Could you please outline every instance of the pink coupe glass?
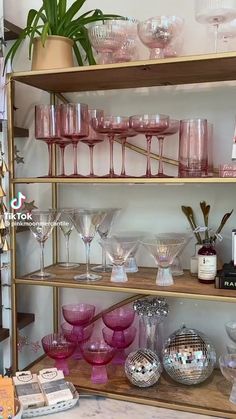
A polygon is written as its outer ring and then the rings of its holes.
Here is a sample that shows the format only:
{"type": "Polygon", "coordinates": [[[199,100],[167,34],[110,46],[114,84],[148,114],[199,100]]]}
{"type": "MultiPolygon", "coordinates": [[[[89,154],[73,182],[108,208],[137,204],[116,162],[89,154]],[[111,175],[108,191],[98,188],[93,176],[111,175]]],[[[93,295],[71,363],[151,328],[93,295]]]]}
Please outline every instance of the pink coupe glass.
{"type": "Polygon", "coordinates": [[[69,324],[73,326],[73,334],[77,335],[82,341],[84,337],[84,327],[88,325],[94,316],[95,312],[95,306],[88,304],[80,303],[82,304],[74,304],[64,305],[62,306],[62,310],[64,318],[69,324]]]}
{"type": "Polygon", "coordinates": [[[130,176],[126,174],[125,162],[126,158],[126,146],[127,138],[132,138],[136,136],[137,136],[137,132],[131,129],[128,129],[127,131],[119,135],[118,138],[119,139],[121,140],[122,148],[122,164],[121,173],[120,177],[128,177],[130,176]]]}
{"type": "Polygon", "coordinates": [[[159,144],[159,161],[158,174],[155,176],[161,178],[165,178],[172,177],[163,173],[163,146],[164,140],[166,136],[170,136],[175,134],[179,131],[180,123],[180,122],[176,120],[170,119],[169,122],[169,127],[164,131],[157,136],[159,144]]]}
{"type": "Polygon", "coordinates": [[[52,334],[45,336],[42,340],[42,345],[45,352],[49,357],[55,360],[55,367],[58,369],[63,371],[64,375],[69,375],[69,370],[68,365],[66,360],[71,357],[74,352],[76,348],[76,343],[72,342],[68,342],[65,338],[63,334],[52,334]]]}
{"type": "Polygon", "coordinates": [[[106,368],[106,365],[111,362],[115,354],[115,350],[102,340],[94,340],[92,339],[81,345],[81,351],[84,358],[86,362],[92,365],[92,372],[91,379],[92,383],[97,384],[106,384],[108,380],[106,368]]]}
{"type": "Polygon", "coordinates": [[[76,344],[76,350],[72,356],[73,359],[77,360],[81,360],[82,356],[80,346],[83,342],[85,342],[91,338],[93,331],[94,327],[94,323],[87,326],[83,327],[83,332],[79,334],[75,334],[73,330],[73,326],[65,322],[61,325],[61,329],[63,334],[68,342],[72,342],[76,344]]]}
{"type": "Polygon", "coordinates": [[[113,339],[119,341],[123,341],[125,340],[124,335],[124,330],[128,329],[132,324],[134,320],[135,314],[134,310],[130,308],[126,308],[122,307],[107,313],[102,314],[102,318],[104,323],[109,329],[113,330],[113,339]]]}
{"type": "Polygon", "coordinates": [[[105,175],[105,177],[120,177],[114,173],[114,160],[113,149],[115,137],[116,135],[120,135],[125,132],[129,129],[129,118],[120,116],[104,116],[99,118],[93,118],[92,123],[94,130],[99,133],[106,135],[109,141],[110,145],[110,169],[109,174],[105,175]]]}
{"type": "Polygon", "coordinates": [[[136,61],[138,58],[138,39],[137,28],[138,20],[131,18],[125,18],[124,20],[120,20],[117,22],[123,26],[125,34],[125,40],[121,47],[116,51],[114,52],[113,57],[113,61],[114,63],[125,62],[136,61]]]}
{"type": "Polygon", "coordinates": [[[152,177],[151,166],[151,157],[150,159],[151,149],[152,137],[157,136],[162,133],[168,128],[169,124],[169,116],[159,114],[153,115],[146,114],[144,115],[138,115],[130,117],[130,128],[137,132],[145,135],[147,140],[147,163],[146,174],[142,177],[152,177]]]}
{"type": "Polygon", "coordinates": [[[125,348],[126,350],[133,342],[135,338],[136,332],[137,331],[135,327],[131,327],[123,331],[123,336],[116,337],[111,329],[107,328],[103,328],[102,333],[103,331],[103,337],[106,343],[117,350],[112,362],[115,365],[124,365],[127,356],[125,352],[125,348]]]}

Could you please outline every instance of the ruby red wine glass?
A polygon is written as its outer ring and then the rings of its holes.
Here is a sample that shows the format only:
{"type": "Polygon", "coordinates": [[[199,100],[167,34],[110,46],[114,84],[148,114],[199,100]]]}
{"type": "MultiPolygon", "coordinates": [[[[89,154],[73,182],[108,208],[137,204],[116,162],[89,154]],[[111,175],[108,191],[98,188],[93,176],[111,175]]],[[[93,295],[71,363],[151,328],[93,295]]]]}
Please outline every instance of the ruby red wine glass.
{"type": "Polygon", "coordinates": [[[115,177],[120,177],[114,173],[114,159],[113,150],[115,137],[127,131],[129,127],[129,118],[120,116],[105,116],[98,118],[93,118],[92,123],[94,130],[101,134],[106,135],[109,141],[110,147],[110,167],[109,174],[105,175],[105,177],[109,177],[113,178],[115,177]]]}
{"type": "Polygon", "coordinates": [[[115,350],[102,340],[95,340],[92,338],[86,342],[81,345],[81,351],[84,358],[86,362],[92,365],[92,370],[91,379],[92,383],[97,384],[106,384],[108,380],[106,368],[106,365],[111,362],[115,354],[115,350]]]}
{"type": "Polygon", "coordinates": [[[69,370],[68,365],[66,360],[71,357],[74,352],[76,348],[76,343],[67,341],[63,334],[52,334],[45,336],[42,340],[42,345],[45,352],[49,357],[55,360],[55,366],[58,370],[62,370],[65,375],[69,375],[69,370]]]}
{"type": "Polygon", "coordinates": [[[43,141],[48,145],[49,164],[48,177],[52,177],[52,145],[57,142],[60,138],[60,116],[59,107],[52,105],[35,105],[35,138],[43,141]]]}
{"type": "Polygon", "coordinates": [[[112,364],[117,365],[124,365],[127,356],[125,352],[125,348],[126,349],[133,343],[137,331],[135,327],[131,327],[125,330],[124,329],[123,335],[118,338],[113,336],[115,335],[114,334],[112,330],[106,327],[102,329],[103,335],[103,337],[106,343],[110,346],[116,349],[117,349],[116,353],[112,361],[112,364]]]}
{"type": "Polygon", "coordinates": [[[132,324],[134,320],[135,314],[134,310],[131,308],[126,308],[122,307],[107,313],[102,314],[102,318],[104,323],[109,329],[113,330],[113,339],[121,342],[125,340],[124,335],[124,330],[128,329],[132,324]]]}
{"type": "Polygon", "coordinates": [[[130,128],[138,133],[142,133],[146,136],[147,144],[147,163],[146,174],[142,177],[148,177],[148,178],[152,177],[151,164],[151,145],[153,136],[157,136],[167,129],[169,125],[169,116],[159,114],[153,115],[146,114],[144,115],[138,115],[130,117],[130,128]]]}
{"type": "Polygon", "coordinates": [[[127,138],[132,138],[136,136],[137,136],[137,132],[129,128],[127,131],[119,135],[118,139],[122,140],[121,141],[122,149],[122,165],[120,177],[130,177],[130,176],[126,174],[126,169],[125,165],[126,159],[126,146],[127,138]]]}
{"type": "Polygon", "coordinates": [[[157,135],[159,146],[159,158],[158,173],[154,176],[160,178],[165,178],[172,177],[165,174],[164,175],[163,166],[163,150],[164,140],[166,136],[171,136],[179,132],[180,124],[180,122],[176,120],[170,119],[169,122],[169,127],[163,131],[163,132],[158,135],[157,135]]]}
{"type": "Polygon", "coordinates": [[[81,341],[82,339],[83,341],[84,333],[84,327],[88,325],[94,316],[95,312],[95,306],[93,305],[81,303],[82,304],[75,304],[63,305],[62,308],[63,316],[66,321],[67,322],[71,325],[73,326],[73,334],[77,335],[81,341]]]}
{"type": "Polygon", "coordinates": [[[74,161],[74,171],[71,177],[82,177],[78,173],[78,163],[77,152],[78,142],[83,138],[88,136],[89,132],[89,124],[88,105],[80,103],[76,104],[71,103],[69,104],[61,105],[61,135],[62,137],[71,141],[73,147],[74,161]]]}
{"type": "Polygon", "coordinates": [[[94,328],[94,324],[90,324],[87,326],[83,327],[83,332],[78,334],[75,334],[73,330],[73,326],[66,322],[61,325],[61,329],[63,334],[68,342],[71,342],[76,343],[77,346],[72,358],[76,360],[80,360],[82,359],[82,355],[80,347],[80,345],[90,339],[92,335],[94,328]]]}

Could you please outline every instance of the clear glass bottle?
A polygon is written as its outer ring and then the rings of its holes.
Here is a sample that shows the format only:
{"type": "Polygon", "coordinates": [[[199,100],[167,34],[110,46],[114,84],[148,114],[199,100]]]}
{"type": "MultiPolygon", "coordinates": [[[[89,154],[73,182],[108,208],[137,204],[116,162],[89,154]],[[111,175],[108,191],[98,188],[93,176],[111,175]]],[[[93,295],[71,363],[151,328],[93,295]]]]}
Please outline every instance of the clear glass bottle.
{"type": "Polygon", "coordinates": [[[206,284],[211,284],[215,283],[215,279],[217,272],[217,254],[215,248],[214,250],[213,242],[209,239],[203,241],[203,245],[201,249],[199,250],[198,255],[198,278],[199,282],[206,284]]]}

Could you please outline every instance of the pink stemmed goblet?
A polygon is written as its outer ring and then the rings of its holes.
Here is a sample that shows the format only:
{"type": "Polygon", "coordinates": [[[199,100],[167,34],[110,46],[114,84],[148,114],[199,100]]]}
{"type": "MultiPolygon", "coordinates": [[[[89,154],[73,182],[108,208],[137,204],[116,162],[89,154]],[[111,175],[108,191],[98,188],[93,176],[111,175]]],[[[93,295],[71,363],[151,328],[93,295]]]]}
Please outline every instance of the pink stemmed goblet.
{"type": "Polygon", "coordinates": [[[157,136],[166,130],[169,126],[169,116],[158,114],[154,115],[147,114],[143,115],[136,115],[130,117],[130,128],[137,132],[145,135],[147,140],[147,163],[146,174],[142,177],[152,177],[151,166],[151,157],[150,159],[151,149],[152,137],[157,136]]]}
{"type": "Polygon", "coordinates": [[[159,161],[158,172],[156,176],[154,177],[165,178],[172,177],[165,174],[164,175],[163,168],[163,146],[164,140],[166,136],[170,136],[175,134],[180,131],[179,130],[180,126],[180,122],[176,120],[170,119],[169,122],[169,127],[157,136],[159,144],[159,161]]]}
{"type": "Polygon", "coordinates": [[[134,320],[135,314],[134,310],[131,308],[126,308],[122,307],[107,313],[102,314],[102,318],[104,323],[109,329],[113,330],[113,338],[114,340],[124,342],[125,340],[124,334],[124,330],[128,329],[132,324],[134,320]]]}
{"type": "Polygon", "coordinates": [[[62,308],[63,315],[66,322],[73,326],[73,331],[72,329],[73,334],[77,335],[80,340],[83,340],[84,336],[84,327],[88,325],[94,316],[95,312],[95,306],[88,304],[80,303],[82,304],[75,304],[63,305],[62,308]]]}
{"type": "Polygon", "coordinates": [[[120,116],[103,116],[99,118],[93,118],[92,123],[94,130],[101,134],[105,134],[109,140],[110,148],[110,170],[108,175],[105,175],[105,177],[120,177],[114,173],[114,157],[113,152],[114,140],[116,135],[120,135],[125,132],[129,129],[129,118],[120,116]]]}
{"type": "Polygon", "coordinates": [[[58,370],[62,370],[65,375],[69,375],[69,370],[68,365],[66,360],[71,357],[74,352],[76,348],[76,343],[72,342],[68,342],[65,338],[63,334],[51,334],[42,338],[42,345],[45,352],[49,357],[55,360],[55,366],[58,370]]]}
{"type": "Polygon", "coordinates": [[[115,350],[102,340],[95,340],[94,341],[92,337],[90,340],[82,344],[81,345],[81,351],[84,358],[86,362],[92,365],[92,372],[91,379],[92,383],[97,384],[106,384],[108,380],[106,368],[106,364],[110,363],[115,354],[115,350]]]}
{"type": "Polygon", "coordinates": [[[132,18],[126,18],[122,20],[117,20],[118,23],[123,26],[125,34],[125,40],[121,47],[116,51],[114,52],[113,57],[113,61],[114,63],[134,61],[138,59],[138,41],[137,26],[139,22],[136,19],[132,18]]]}
{"type": "Polygon", "coordinates": [[[89,132],[89,124],[88,105],[79,103],[77,104],[69,103],[71,104],[65,104],[61,105],[61,136],[66,139],[70,140],[73,146],[74,158],[74,171],[71,176],[75,177],[79,177],[78,171],[77,152],[78,142],[83,138],[88,136],[89,132]]]}
{"type": "Polygon", "coordinates": [[[89,109],[88,114],[89,112],[89,132],[88,137],[82,139],[81,141],[89,146],[90,156],[90,172],[89,177],[97,177],[94,173],[94,160],[93,153],[95,145],[104,141],[104,136],[95,131],[92,126],[92,119],[95,118],[99,118],[104,116],[104,112],[103,110],[95,109],[89,109]]]}
{"type": "Polygon", "coordinates": [[[137,331],[135,327],[131,327],[125,330],[124,329],[123,336],[122,335],[121,338],[114,337],[114,332],[110,329],[105,327],[102,331],[103,333],[103,337],[106,343],[117,350],[114,358],[113,359],[112,364],[117,365],[124,365],[127,356],[125,352],[125,348],[126,350],[133,342],[135,338],[136,332],[137,331]]]}
{"type": "Polygon", "coordinates": [[[82,343],[90,339],[92,335],[94,327],[94,324],[90,324],[87,326],[83,327],[83,333],[77,334],[75,334],[73,330],[73,326],[66,322],[61,325],[61,329],[63,334],[68,342],[71,342],[76,343],[77,346],[72,358],[76,360],[81,360],[82,356],[80,346],[82,343]]]}
{"type": "Polygon", "coordinates": [[[126,157],[126,146],[127,138],[132,138],[136,136],[137,136],[137,132],[129,128],[127,131],[119,135],[118,138],[119,139],[121,140],[122,150],[122,165],[120,177],[129,177],[126,173],[125,163],[126,157]]]}

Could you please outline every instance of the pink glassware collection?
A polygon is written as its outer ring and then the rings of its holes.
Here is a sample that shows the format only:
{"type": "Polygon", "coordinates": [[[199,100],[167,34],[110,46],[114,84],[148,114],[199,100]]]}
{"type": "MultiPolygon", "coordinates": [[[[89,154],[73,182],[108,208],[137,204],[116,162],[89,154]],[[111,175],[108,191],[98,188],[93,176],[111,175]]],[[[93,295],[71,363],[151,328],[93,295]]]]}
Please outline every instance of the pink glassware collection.
{"type": "Polygon", "coordinates": [[[63,371],[64,375],[69,375],[69,370],[67,362],[67,359],[70,358],[76,349],[76,342],[70,342],[66,340],[63,334],[51,334],[46,336],[42,340],[42,345],[45,352],[49,357],[55,360],[55,367],[63,371]]]}

